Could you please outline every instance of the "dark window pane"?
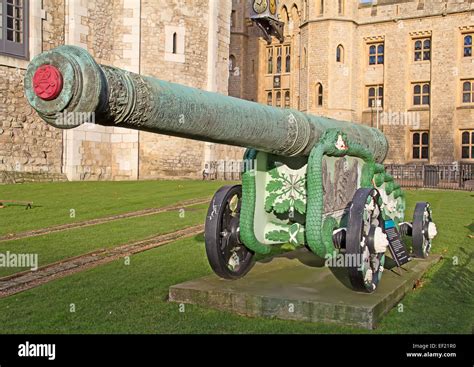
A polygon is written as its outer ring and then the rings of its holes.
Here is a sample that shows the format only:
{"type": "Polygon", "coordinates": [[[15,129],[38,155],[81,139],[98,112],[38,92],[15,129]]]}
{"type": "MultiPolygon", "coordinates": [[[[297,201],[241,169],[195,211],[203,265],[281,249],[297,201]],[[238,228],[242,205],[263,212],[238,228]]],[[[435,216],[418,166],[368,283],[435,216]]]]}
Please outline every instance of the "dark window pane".
{"type": "Polygon", "coordinates": [[[318,92],[321,96],[323,93],[323,88],[321,84],[320,84],[318,88],[318,92]]]}
{"type": "Polygon", "coordinates": [[[368,107],[370,108],[375,107],[375,99],[373,98],[369,98],[368,103],[368,107]]]}
{"type": "Polygon", "coordinates": [[[9,16],[13,16],[13,6],[9,4],[7,4],[7,15],[9,16]]]}
{"type": "Polygon", "coordinates": [[[415,52],[415,56],[414,60],[416,61],[420,61],[422,56],[422,53],[420,52],[415,52]]]}
{"type": "Polygon", "coordinates": [[[419,159],[420,157],[420,152],[419,148],[415,147],[413,149],[413,159],[419,159]]]}
{"type": "Polygon", "coordinates": [[[423,58],[423,59],[428,61],[429,59],[430,61],[430,55],[431,55],[430,51],[426,51],[422,54],[424,55],[423,58]]]}
{"type": "Polygon", "coordinates": [[[11,30],[7,30],[7,40],[10,41],[14,41],[14,37],[13,33],[15,33],[11,30]]]}
{"type": "Polygon", "coordinates": [[[290,71],[291,73],[291,57],[288,55],[286,58],[286,65],[285,72],[289,73],[290,71]]]}
{"type": "Polygon", "coordinates": [[[374,56],[370,56],[369,60],[369,64],[372,65],[376,64],[376,57],[374,56]]]}
{"type": "Polygon", "coordinates": [[[421,158],[424,159],[428,159],[429,157],[429,148],[427,147],[423,147],[422,149],[421,158]]]}
{"type": "Polygon", "coordinates": [[[374,97],[375,95],[375,88],[369,88],[369,97],[374,97]]]}
{"type": "Polygon", "coordinates": [[[380,56],[378,56],[377,61],[378,64],[383,64],[384,62],[384,56],[382,55],[380,56]]]}
{"type": "Polygon", "coordinates": [[[422,144],[424,145],[428,145],[429,143],[429,134],[427,133],[423,133],[422,136],[422,144]]]}
{"type": "Polygon", "coordinates": [[[377,46],[374,45],[370,46],[369,53],[371,55],[375,55],[376,53],[376,47],[377,46]]]}
{"type": "Polygon", "coordinates": [[[280,56],[277,59],[277,74],[280,74],[282,69],[282,60],[280,56]]]}
{"type": "Polygon", "coordinates": [[[267,104],[271,106],[272,104],[272,93],[268,93],[267,98],[267,104]]]}
{"type": "Polygon", "coordinates": [[[416,41],[415,44],[415,50],[421,50],[422,48],[422,42],[420,41],[416,41]]]}
{"type": "Polygon", "coordinates": [[[430,86],[429,84],[425,84],[424,86],[423,84],[423,94],[429,94],[430,92],[430,86]]]}
{"type": "Polygon", "coordinates": [[[7,28],[9,29],[13,29],[13,18],[8,17],[7,20],[7,28]]]}
{"type": "Polygon", "coordinates": [[[430,97],[429,95],[427,96],[423,96],[422,101],[423,105],[429,105],[430,103],[430,97]]]}
{"type": "Polygon", "coordinates": [[[469,134],[470,136],[469,132],[463,132],[462,137],[462,144],[467,144],[471,143],[469,141],[469,134]]]}
{"type": "Polygon", "coordinates": [[[420,145],[420,134],[418,133],[414,133],[413,136],[413,145],[420,145]]]}
{"type": "Polygon", "coordinates": [[[471,96],[470,93],[464,93],[463,96],[463,103],[468,103],[472,102],[470,100],[471,96]]]}
{"type": "Polygon", "coordinates": [[[414,96],[414,105],[420,105],[421,103],[421,97],[419,96],[414,96]]]}
{"type": "Polygon", "coordinates": [[[431,48],[431,41],[429,40],[425,40],[423,44],[424,49],[427,50],[431,48]]]}
{"type": "Polygon", "coordinates": [[[377,50],[378,54],[383,54],[384,52],[384,45],[382,44],[378,46],[377,50]]]}
{"type": "Polygon", "coordinates": [[[467,82],[463,83],[463,91],[471,91],[471,84],[470,82],[467,82]]]}
{"type": "Polygon", "coordinates": [[[471,144],[473,144],[474,146],[474,132],[472,132],[471,139],[471,144]]]}
{"type": "Polygon", "coordinates": [[[466,36],[464,39],[464,45],[468,46],[471,45],[472,45],[472,36],[468,35],[470,36],[466,36]]]}
{"type": "Polygon", "coordinates": [[[464,56],[467,57],[471,57],[472,55],[472,48],[470,47],[465,47],[464,50],[464,56]]]}
{"type": "Polygon", "coordinates": [[[469,152],[470,154],[469,149],[470,151],[469,146],[466,146],[462,147],[462,159],[468,159],[470,158],[469,154],[469,152]]]}
{"type": "Polygon", "coordinates": [[[383,96],[383,87],[379,87],[379,88],[378,92],[379,96],[383,96]]]}
{"type": "Polygon", "coordinates": [[[420,94],[421,92],[421,86],[419,85],[415,85],[414,90],[414,94],[420,94]]]}
{"type": "Polygon", "coordinates": [[[321,106],[323,105],[323,96],[319,96],[318,99],[318,105],[321,106]]]}
{"type": "Polygon", "coordinates": [[[474,158],[474,145],[472,146],[471,147],[471,157],[469,158],[474,158]]]}

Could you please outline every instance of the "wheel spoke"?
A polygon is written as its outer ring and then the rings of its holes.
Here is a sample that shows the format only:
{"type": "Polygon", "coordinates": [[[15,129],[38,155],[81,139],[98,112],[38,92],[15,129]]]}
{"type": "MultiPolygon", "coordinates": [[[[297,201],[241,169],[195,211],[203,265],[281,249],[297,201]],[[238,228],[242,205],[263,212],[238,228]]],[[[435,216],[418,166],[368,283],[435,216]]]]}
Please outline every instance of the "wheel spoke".
{"type": "Polygon", "coordinates": [[[206,223],[206,251],[210,265],[216,274],[225,279],[236,279],[242,277],[250,270],[253,265],[252,259],[254,254],[248,250],[244,245],[240,243],[238,229],[240,225],[240,218],[242,190],[241,185],[237,186],[228,186],[221,189],[214,196],[211,207],[209,208],[206,223]]]}

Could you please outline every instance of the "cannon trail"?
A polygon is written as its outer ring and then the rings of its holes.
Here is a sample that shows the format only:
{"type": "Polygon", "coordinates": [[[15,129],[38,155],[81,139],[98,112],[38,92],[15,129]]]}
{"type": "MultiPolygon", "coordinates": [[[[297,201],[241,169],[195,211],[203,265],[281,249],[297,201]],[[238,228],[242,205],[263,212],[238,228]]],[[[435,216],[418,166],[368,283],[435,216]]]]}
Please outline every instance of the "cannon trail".
{"type": "Polygon", "coordinates": [[[60,278],[96,267],[103,264],[109,263],[115,260],[156,248],[176,241],[201,234],[204,230],[204,225],[198,225],[174,232],[157,236],[144,240],[126,244],[110,249],[96,251],[76,257],[60,261],[40,268],[36,271],[27,271],[8,276],[0,279],[0,298],[4,298],[30,289],[60,278]]]}
{"type": "Polygon", "coordinates": [[[202,204],[206,204],[209,202],[209,198],[193,199],[181,202],[181,203],[171,205],[159,208],[153,208],[120,214],[78,222],[65,224],[43,228],[7,235],[0,236],[0,243],[2,242],[40,236],[53,233],[79,228],[88,227],[111,222],[119,220],[154,215],[184,208],[191,206],[202,204]]]}

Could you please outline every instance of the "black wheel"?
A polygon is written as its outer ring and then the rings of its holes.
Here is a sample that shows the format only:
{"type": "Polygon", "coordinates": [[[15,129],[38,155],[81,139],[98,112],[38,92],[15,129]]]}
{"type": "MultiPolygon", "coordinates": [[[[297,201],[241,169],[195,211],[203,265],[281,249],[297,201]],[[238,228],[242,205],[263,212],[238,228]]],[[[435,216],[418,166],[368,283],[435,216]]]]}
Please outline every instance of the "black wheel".
{"type": "Polygon", "coordinates": [[[354,289],[370,293],[374,292],[380,281],[384,270],[385,254],[388,244],[388,240],[384,230],[384,222],[381,209],[379,205],[379,192],[375,189],[359,189],[354,196],[350,209],[346,237],[346,257],[348,268],[349,278],[354,289]]]}
{"type": "Polygon", "coordinates": [[[436,226],[432,220],[432,211],[429,203],[421,202],[416,204],[414,215],[412,230],[412,236],[413,250],[416,257],[423,258],[427,258],[431,250],[433,238],[436,236],[437,232],[436,226]]]}
{"type": "Polygon", "coordinates": [[[225,279],[237,279],[242,277],[247,274],[254,264],[253,259],[254,253],[247,249],[240,241],[240,217],[242,194],[242,187],[238,185],[236,186],[226,186],[221,188],[215,195],[211,202],[207,215],[205,227],[205,240],[207,257],[211,267],[216,274],[225,279]]]}

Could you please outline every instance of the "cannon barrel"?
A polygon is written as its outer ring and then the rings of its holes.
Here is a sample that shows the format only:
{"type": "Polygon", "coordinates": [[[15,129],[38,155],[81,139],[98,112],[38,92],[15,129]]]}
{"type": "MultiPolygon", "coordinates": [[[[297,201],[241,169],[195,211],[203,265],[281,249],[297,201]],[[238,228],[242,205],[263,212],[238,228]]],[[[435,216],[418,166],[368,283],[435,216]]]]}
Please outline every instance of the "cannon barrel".
{"type": "Polygon", "coordinates": [[[388,150],[388,142],[381,131],[367,126],[306,114],[296,110],[277,108],[184,86],[132,73],[116,68],[97,64],[87,50],[72,46],[63,46],[41,54],[32,60],[25,75],[25,93],[29,103],[47,123],[62,129],[74,128],[85,122],[78,118],[63,118],[64,114],[84,116],[94,112],[94,122],[101,125],[121,127],[186,138],[249,148],[283,156],[307,156],[327,129],[336,128],[345,133],[350,141],[358,143],[367,148],[378,162],[383,162],[388,150]]]}

